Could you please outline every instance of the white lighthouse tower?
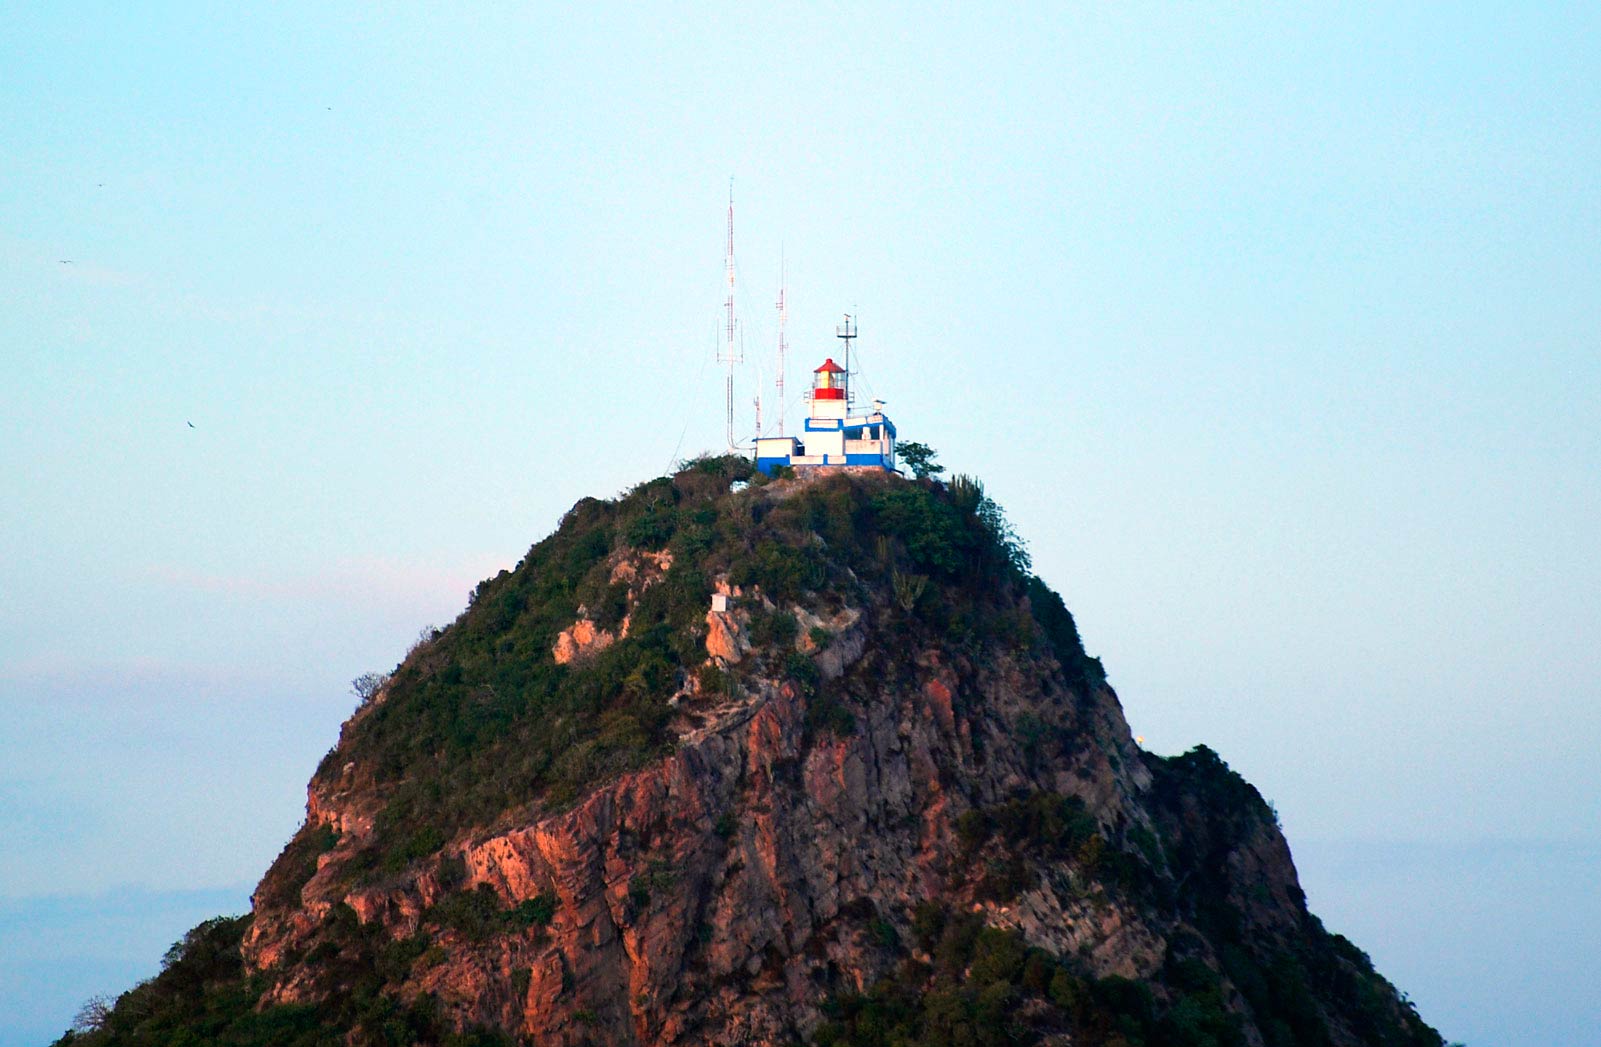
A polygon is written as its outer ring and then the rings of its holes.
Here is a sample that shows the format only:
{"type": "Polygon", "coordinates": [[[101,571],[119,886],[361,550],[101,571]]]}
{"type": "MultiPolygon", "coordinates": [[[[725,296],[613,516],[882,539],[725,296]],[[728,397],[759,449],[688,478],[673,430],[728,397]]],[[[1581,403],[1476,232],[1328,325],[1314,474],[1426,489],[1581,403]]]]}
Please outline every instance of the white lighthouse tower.
{"type": "MultiPolygon", "coordinates": [[[[853,415],[848,370],[829,358],[813,372],[813,384],[809,396],[810,408],[801,437],[781,436],[756,439],[756,467],[770,476],[780,467],[789,467],[798,471],[832,468],[895,470],[895,427],[882,410],[881,401],[874,401],[872,411],[853,415]]],[[[850,341],[855,335],[855,326],[847,316],[845,330],[847,361],[850,341]]]]}

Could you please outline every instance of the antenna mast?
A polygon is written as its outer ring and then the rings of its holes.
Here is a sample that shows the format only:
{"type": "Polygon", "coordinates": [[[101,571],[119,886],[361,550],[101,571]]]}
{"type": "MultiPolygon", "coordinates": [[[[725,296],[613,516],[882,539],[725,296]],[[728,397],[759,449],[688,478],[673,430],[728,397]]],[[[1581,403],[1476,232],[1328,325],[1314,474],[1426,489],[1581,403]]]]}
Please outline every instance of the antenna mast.
{"type": "Polygon", "coordinates": [[[836,334],[844,343],[844,366],[847,391],[847,413],[854,401],[854,383],[850,381],[851,370],[850,359],[851,345],[857,334],[856,324],[851,314],[844,314],[844,320],[842,324],[837,326],[836,334]]]}
{"type": "Polygon", "coordinates": [[[743,362],[743,353],[736,339],[735,293],[734,218],[733,181],[731,177],[727,215],[726,273],[725,338],[718,361],[726,366],[725,394],[727,447],[730,452],[737,451],[734,426],[734,365],[743,362]]]}
{"type": "Polygon", "coordinates": [[[787,348],[786,327],[787,316],[785,267],[781,248],[781,279],[780,290],[776,305],[779,317],[778,330],[778,355],[776,385],[778,411],[777,436],[784,437],[785,393],[785,377],[787,348]]]}

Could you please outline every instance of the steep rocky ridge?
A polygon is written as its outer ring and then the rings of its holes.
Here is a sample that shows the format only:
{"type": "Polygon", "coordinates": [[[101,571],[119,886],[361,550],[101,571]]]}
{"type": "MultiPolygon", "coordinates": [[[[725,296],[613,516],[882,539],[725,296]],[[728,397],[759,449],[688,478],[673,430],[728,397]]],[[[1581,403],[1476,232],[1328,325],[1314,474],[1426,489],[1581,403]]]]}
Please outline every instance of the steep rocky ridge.
{"type": "Polygon", "coordinates": [[[250,919],[228,926],[240,964],[212,985],[235,984],[252,1009],[226,1028],[238,1043],[261,1021],[304,1022],[299,1042],[391,1043],[425,1041],[670,1045],[706,1043],[1429,1044],[1441,1042],[1351,944],[1327,932],[1306,909],[1287,845],[1262,797],[1205,748],[1168,760],[1141,751],[1060,598],[1028,573],[1022,546],[978,485],[853,476],[750,484],[745,462],[713,458],[610,503],[585,500],[517,568],[481,585],[461,620],[419,645],[347,724],[310,784],[305,825],[260,883],[250,919]]]}

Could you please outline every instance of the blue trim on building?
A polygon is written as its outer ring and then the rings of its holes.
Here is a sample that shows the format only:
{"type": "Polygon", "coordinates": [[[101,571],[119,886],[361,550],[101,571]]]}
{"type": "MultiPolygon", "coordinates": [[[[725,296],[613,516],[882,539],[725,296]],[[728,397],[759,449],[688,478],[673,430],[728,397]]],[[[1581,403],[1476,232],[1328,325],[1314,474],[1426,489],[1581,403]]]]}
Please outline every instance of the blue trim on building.
{"type": "MultiPolygon", "coordinates": [[[[895,469],[886,461],[885,456],[878,454],[848,454],[844,456],[831,455],[825,456],[822,463],[809,463],[799,468],[826,468],[846,466],[861,467],[878,467],[893,473],[895,469]]],[[[755,463],[758,471],[771,477],[779,467],[787,467],[791,464],[789,458],[758,458],[755,463]]]]}
{"type": "MultiPolygon", "coordinates": [[[[833,432],[845,428],[845,420],[839,419],[814,419],[808,418],[803,420],[805,431],[818,432],[833,432]]],[[[863,427],[873,425],[883,425],[892,437],[897,436],[898,432],[893,422],[886,418],[881,422],[862,422],[849,427],[853,430],[858,430],[863,427]]]]}
{"type": "MultiPolygon", "coordinates": [[[[893,423],[886,417],[876,422],[864,421],[848,427],[843,419],[804,419],[804,432],[842,433],[842,439],[862,440],[864,432],[881,425],[881,440],[888,438],[888,452],[831,454],[823,456],[821,462],[808,463],[800,468],[841,467],[878,467],[893,473],[894,445],[898,435],[893,423]]],[[[792,466],[793,456],[805,456],[804,442],[794,437],[762,439],[788,440],[791,453],[779,455],[759,455],[754,459],[757,470],[770,476],[780,467],[792,466]]]]}

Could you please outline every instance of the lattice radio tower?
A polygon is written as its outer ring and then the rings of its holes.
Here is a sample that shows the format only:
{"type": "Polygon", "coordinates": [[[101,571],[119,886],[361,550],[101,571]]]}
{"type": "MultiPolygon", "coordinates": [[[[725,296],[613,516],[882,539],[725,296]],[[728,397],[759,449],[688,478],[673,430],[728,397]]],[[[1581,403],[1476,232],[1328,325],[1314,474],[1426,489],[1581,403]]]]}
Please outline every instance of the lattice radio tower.
{"type": "Polygon", "coordinates": [[[785,410],[785,378],[787,347],[786,324],[787,320],[786,277],[783,255],[781,250],[781,276],[780,289],[776,305],[778,313],[778,347],[777,370],[775,382],[778,407],[777,436],[784,436],[785,410]]]}
{"type": "Polygon", "coordinates": [[[735,306],[734,206],[733,182],[730,178],[729,199],[727,217],[725,329],[725,338],[718,355],[718,362],[724,364],[726,371],[725,386],[726,428],[727,445],[730,452],[738,452],[734,424],[734,366],[743,362],[743,351],[737,336],[735,306]]]}

